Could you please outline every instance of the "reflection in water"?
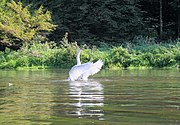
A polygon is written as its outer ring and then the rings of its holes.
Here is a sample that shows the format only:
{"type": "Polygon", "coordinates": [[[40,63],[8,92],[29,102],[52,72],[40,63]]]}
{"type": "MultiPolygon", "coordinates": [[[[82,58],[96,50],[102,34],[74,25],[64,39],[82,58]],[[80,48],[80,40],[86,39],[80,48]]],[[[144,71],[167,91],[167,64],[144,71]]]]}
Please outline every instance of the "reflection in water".
{"type": "Polygon", "coordinates": [[[102,79],[99,79],[102,83],[92,80],[85,82],[81,81],[77,82],[69,82],[63,79],[67,79],[67,73],[63,70],[49,70],[27,71],[0,71],[0,125],[74,125],[87,125],[91,124],[102,125],[104,124],[113,125],[125,124],[130,125],[140,125],[144,124],[149,125],[163,125],[167,124],[180,125],[180,78],[179,69],[177,70],[130,70],[116,71],[110,70],[102,71],[101,74],[102,79]]]}
{"type": "Polygon", "coordinates": [[[103,111],[99,108],[104,106],[104,95],[103,88],[102,84],[99,83],[95,81],[86,81],[88,82],[82,81],[72,81],[74,82],[69,82],[69,95],[72,100],[74,100],[70,105],[75,107],[75,111],[70,114],[72,115],[79,116],[81,119],[81,117],[85,117],[89,116],[91,117],[98,116],[99,120],[103,120],[103,115],[104,117],[103,111]]]}

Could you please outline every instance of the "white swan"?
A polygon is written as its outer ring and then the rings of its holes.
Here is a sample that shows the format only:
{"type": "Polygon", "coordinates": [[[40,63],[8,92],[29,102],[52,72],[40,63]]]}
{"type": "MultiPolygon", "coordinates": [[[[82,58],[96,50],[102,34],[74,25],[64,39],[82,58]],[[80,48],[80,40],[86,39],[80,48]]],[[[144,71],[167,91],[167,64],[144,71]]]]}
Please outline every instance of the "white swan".
{"type": "Polygon", "coordinates": [[[80,54],[82,50],[83,49],[79,49],[76,57],[77,64],[71,68],[71,70],[69,72],[69,78],[67,78],[71,81],[82,80],[87,80],[90,75],[94,75],[95,73],[99,72],[103,64],[103,61],[101,60],[96,61],[98,62],[92,63],[94,62],[89,62],[82,64],[81,65],[80,58],[80,54]]]}

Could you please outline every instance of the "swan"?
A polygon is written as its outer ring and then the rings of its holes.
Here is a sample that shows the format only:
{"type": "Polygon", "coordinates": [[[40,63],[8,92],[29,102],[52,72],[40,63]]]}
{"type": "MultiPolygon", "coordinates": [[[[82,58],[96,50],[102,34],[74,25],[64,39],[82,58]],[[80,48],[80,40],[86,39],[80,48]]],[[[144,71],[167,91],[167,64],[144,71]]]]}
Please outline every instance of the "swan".
{"type": "Polygon", "coordinates": [[[98,62],[92,63],[94,62],[89,62],[81,64],[80,59],[80,54],[82,50],[83,49],[79,48],[77,54],[76,58],[77,64],[71,68],[71,70],[69,72],[69,81],[84,80],[88,80],[88,78],[90,75],[94,75],[95,73],[99,72],[103,64],[103,61],[101,60],[96,61],[98,62]]]}

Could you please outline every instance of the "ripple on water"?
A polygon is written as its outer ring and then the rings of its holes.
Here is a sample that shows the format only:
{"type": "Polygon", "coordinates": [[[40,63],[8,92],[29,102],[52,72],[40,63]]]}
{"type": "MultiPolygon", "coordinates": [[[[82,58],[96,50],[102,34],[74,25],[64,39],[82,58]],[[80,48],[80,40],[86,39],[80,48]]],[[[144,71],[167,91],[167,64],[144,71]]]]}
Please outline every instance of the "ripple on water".
{"type": "Polygon", "coordinates": [[[115,125],[124,124],[135,125],[146,124],[153,125],[176,124],[180,124],[180,115],[179,111],[180,101],[180,85],[179,83],[180,79],[178,71],[164,70],[143,70],[107,71],[101,71],[98,75],[87,81],[77,81],[73,82],[67,81],[67,72],[47,70],[39,71],[11,71],[1,72],[0,81],[0,120],[0,124],[4,125],[14,124],[12,125],[29,124],[82,124],[100,124],[111,124],[115,125]],[[9,86],[8,82],[14,85],[9,86]]]}

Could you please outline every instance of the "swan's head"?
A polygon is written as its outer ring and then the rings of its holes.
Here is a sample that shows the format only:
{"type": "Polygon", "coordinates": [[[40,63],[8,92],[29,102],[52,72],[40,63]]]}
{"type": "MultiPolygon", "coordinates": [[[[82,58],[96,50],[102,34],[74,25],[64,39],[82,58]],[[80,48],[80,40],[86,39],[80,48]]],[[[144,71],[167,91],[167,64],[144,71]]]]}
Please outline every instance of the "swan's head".
{"type": "Polygon", "coordinates": [[[82,47],[78,47],[78,51],[81,51],[88,48],[88,47],[85,43],[82,47]]]}
{"type": "Polygon", "coordinates": [[[79,53],[84,49],[80,48],[78,49],[78,53],[79,53]]]}

